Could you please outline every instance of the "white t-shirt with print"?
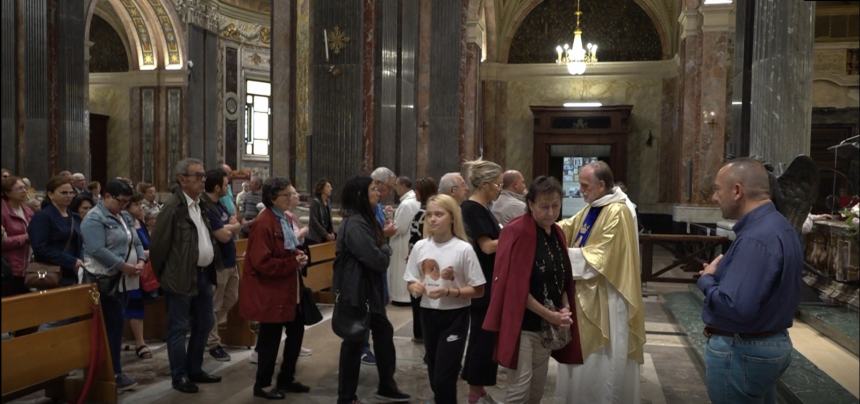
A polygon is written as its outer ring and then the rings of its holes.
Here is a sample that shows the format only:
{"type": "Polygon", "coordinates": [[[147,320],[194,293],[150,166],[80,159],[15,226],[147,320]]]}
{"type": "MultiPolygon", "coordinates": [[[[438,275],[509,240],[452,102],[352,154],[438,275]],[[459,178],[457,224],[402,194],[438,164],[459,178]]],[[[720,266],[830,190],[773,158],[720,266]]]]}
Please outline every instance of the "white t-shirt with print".
{"type": "MultiPolygon", "coordinates": [[[[486,283],[480,264],[471,244],[454,237],[443,243],[437,243],[431,238],[422,239],[415,244],[409,256],[403,279],[408,282],[422,282],[428,291],[437,288],[460,288],[468,286],[478,287],[486,283]],[[448,268],[453,268],[453,280],[448,276],[443,276],[448,268]]],[[[453,291],[451,296],[444,296],[437,299],[431,299],[425,295],[421,300],[420,306],[424,308],[442,310],[449,310],[467,307],[471,304],[471,298],[455,297],[457,292],[453,291]]]]}

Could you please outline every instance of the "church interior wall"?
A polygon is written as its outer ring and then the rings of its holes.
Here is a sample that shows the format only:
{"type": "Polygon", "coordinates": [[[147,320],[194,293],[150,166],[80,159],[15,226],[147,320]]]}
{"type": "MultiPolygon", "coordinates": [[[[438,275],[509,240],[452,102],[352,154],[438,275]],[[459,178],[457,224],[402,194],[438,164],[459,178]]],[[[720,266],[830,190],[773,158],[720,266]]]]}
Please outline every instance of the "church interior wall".
{"type": "Polygon", "coordinates": [[[529,108],[533,105],[559,105],[569,101],[598,101],[606,105],[633,105],[628,142],[627,185],[633,200],[641,204],[656,203],[658,199],[660,151],[658,145],[661,132],[661,113],[663,93],[663,83],[661,78],[647,78],[627,77],[623,78],[560,77],[556,78],[522,79],[507,82],[507,103],[505,113],[500,119],[504,119],[506,153],[506,168],[519,170],[528,178],[532,178],[533,134],[533,117],[529,108]],[[650,133],[653,137],[652,147],[645,145],[650,133]]]}

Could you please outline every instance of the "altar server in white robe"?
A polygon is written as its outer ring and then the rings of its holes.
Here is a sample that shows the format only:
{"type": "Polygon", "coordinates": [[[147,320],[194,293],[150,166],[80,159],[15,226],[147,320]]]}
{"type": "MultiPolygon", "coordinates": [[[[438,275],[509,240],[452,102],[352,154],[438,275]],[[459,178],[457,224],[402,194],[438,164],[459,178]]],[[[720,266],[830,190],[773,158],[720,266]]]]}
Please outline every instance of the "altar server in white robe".
{"type": "Polygon", "coordinates": [[[410,306],[410,294],[403,279],[409,252],[409,243],[412,220],[421,207],[412,188],[412,182],[408,177],[402,176],[397,179],[395,187],[398,195],[400,195],[399,204],[394,214],[394,224],[397,232],[391,237],[389,244],[392,252],[387,273],[389,293],[391,301],[398,305],[410,306]]]}

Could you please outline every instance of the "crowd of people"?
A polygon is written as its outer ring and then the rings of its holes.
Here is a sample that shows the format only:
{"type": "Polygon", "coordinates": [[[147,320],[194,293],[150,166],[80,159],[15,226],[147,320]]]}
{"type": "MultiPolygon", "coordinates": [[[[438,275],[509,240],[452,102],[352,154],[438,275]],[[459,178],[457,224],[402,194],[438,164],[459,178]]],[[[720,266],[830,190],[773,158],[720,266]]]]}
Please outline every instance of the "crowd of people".
{"type": "MultiPolygon", "coordinates": [[[[131,323],[137,357],[152,358],[143,338],[143,301],[161,293],[167,305],[167,349],[173,388],[184,393],[197,393],[200,384],[221,382],[221,378],[202,369],[205,352],[221,362],[230,360],[219,339],[218,327],[236,303],[243,318],[259,323],[255,353],[257,368],[252,395],[268,399],[285,399],[285,393],[307,393],[311,388],[299,382],[295,363],[306,351],[302,346],[306,320],[303,274],[308,262],[308,244],[336,242],[332,292],[336,295],[332,329],[342,339],[338,368],[338,403],[356,403],[361,363],[376,365],[378,375],[377,398],[398,403],[411,400],[394,379],[397,357],[387,304],[412,306],[414,343],[423,344],[429,381],[436,403],[457,403],[457,382],[462,378],[468,385],[468,403],[489,402],[486,387],[496,385],[500,367],[508,371],[504,403],[539,403],[544,395],[550,356],[559,363],[555,393],[557,402],[637,403],[645,338],[636,206],[615,182],[611,168],[603,161],[589,163],[579,171],[580,192],[587,206],[572,217],[559,221],[564,193],[558,179],[541,175],[528,184],[522,174],[486,160],[467,161],[459,172],[413,180],[381,166],[367,176],[354,176],[339,188],[340,201],[331,200],[336,185],[322,178],[313,186],[307,227],[295,213],[301,197],[289,179],[252,177],[234,198],[229,182],[231,170],[226,164],[207,171],[202,161],[188,157],[176,165],[176,186],[161,204],[154,185],[117,178],[104,184],[88,183],[83,175],[62,173],[48,180],[44,201],[37,204],[27,182],[3,170],[3,297],[31,292],[24,275],[31,261],[61,267],[60,286],[92,281],[98,285],[118,389],[128,389],[137,383],[122,371],[120,356],[124,321],[131,323]],[[243,276],[239,281],[235,240],[247,236],[243,276]],[[150,270],[161,286],[155,290],[143,290],[141,279],[150,270]],[[280,369],[272,387],[282,332],[286,335],[280,369]],[[342,223],[335,227],[331,212],[339,202],[342,223]]],[[[771,203],[767,174],[760,162],[743,159],[727,163],[716,176],[714,199],[726,218],[739,220],[735,228],[738,238],[726,254],[703,266],[698,284],[705,295],[703,318],[707,326],[706,383],[713,402],[773,402],[776,379],[790,364],[791,342],[787,334],[798,299],[802,255],[797,234],[771,203]],[[764,358],[753,367],[737,359],[744,357],[764,358]],[[751,261],[762,271],[746,270],[751,261]]]]}

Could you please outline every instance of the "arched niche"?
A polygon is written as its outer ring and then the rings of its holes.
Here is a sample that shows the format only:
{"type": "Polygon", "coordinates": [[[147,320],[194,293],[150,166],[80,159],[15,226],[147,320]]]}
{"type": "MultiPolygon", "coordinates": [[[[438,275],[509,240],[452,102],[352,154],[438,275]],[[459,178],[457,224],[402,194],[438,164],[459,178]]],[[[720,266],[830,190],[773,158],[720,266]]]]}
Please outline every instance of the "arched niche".
{"type": "MultiPolygon", "coordinates": [[[[660,60],[663,55],[663,49],[659,33],[649,15],[633,0],[616,0],[612,1],[590,0],[582,0],[579,7],[583,13],[581,21],[584,43],[593,42],[599,45],[598,57],[600,61],[627,61],[660,60]]],[[[573,42],[573,33],[576,23],[576,2],[569,0],[545,0],[533,9],[523,20],[512,39],[507,63],[550,63],[556,59],[555,45],[573,42]]]]}

